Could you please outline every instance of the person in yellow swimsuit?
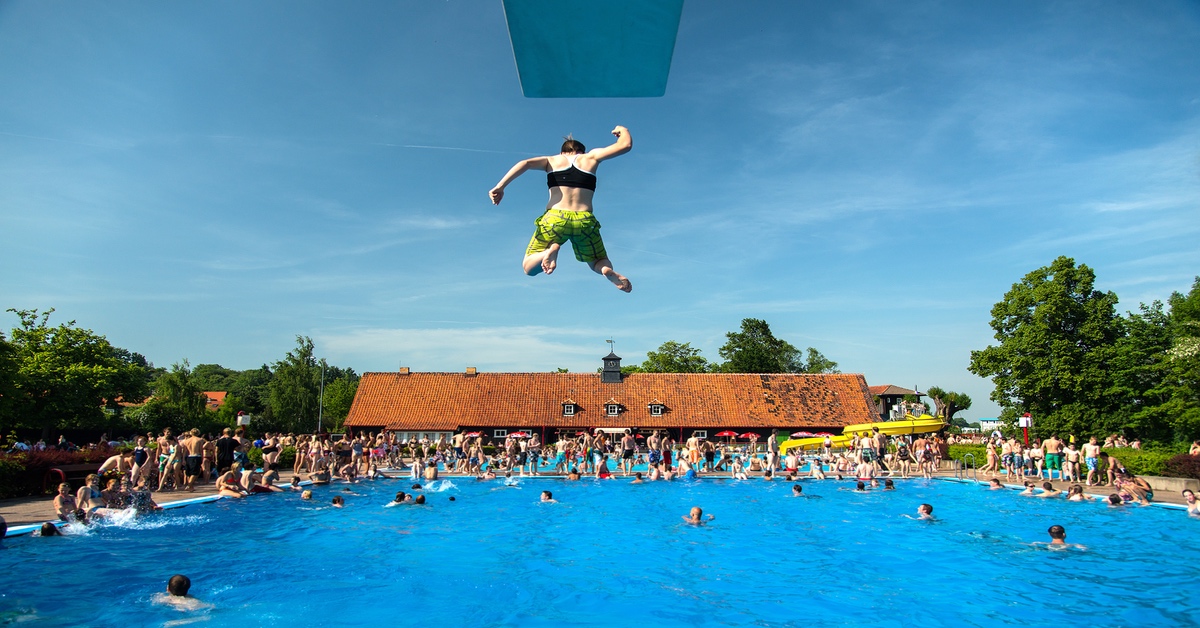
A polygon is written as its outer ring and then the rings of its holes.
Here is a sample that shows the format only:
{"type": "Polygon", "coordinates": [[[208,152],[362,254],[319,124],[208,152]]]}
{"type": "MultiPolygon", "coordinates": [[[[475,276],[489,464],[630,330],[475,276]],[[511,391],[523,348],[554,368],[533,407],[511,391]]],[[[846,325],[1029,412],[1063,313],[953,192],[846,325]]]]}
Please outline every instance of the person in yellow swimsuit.
{"type": "Polygon", "coordinates": [[[593,215],[592,200],[596,186],[596,170],[600,162],[625,154],[632,149],[632,140],[628,130],[618,125],[611,133],[618,139],[610,146],[587,151],[583,144],[568,136],[563,143],[560,154],[526,159],[515,164],[489,193],[493,204],[500,204],[506,186],[526,171],[541,170],[547,173],[549,200],[545,212],[535,221],[536,229],[527,248],[523,263],[525,274],[532,276],[544,272],[549,275],[555,270],[558,253],[564,243],[570,240],[576,258],[606,278],[625,293],[632,290],[632,283],[613,269],[599,233],[600,225],[593,215]]]}

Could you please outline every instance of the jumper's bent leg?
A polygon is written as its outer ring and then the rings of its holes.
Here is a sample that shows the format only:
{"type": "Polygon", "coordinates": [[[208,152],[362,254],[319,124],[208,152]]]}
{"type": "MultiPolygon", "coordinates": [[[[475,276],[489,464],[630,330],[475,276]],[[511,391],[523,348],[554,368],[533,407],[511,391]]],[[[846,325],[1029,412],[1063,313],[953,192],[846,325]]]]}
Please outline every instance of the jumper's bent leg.
{"type": "Polygon", "coordinates": [[[621,291],[629,293],[632,289],[632,283],[625,277],[616,272],[612,267],[611,261],[606,257],[595,262],[592,266],[593,270],[607,278],[611,282],[621,291]]]}
{"type": "Polygon", "coordinates": [[[526,274],[530,276],[534,276],[542,272],[549,274],[553,272],[556,266],[556,260],[560,249],[560,245],[553,242],[547,250],[531,254],[526,256],[523,261],[523,269],[526,274]]]}

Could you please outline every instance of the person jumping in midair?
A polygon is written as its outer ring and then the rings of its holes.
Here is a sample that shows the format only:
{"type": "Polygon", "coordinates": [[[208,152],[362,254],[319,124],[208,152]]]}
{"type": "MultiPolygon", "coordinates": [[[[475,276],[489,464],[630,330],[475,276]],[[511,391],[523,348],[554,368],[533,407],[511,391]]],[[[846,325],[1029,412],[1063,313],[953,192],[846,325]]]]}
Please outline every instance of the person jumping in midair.
{"type": "Polygon", "coordinates": [[[583,144],[568,136],[563,143],[560,154],[526,159],[515,164],[489,193],[492,203],[499,205],[508,184],[526,171],[539,170],[547,172],[549,199],[546,210],[535,222],[536,230],[527,248],[523,263],[525,274],[533,276],[541,272],[551,274],[554,270],[561,245],[570,240],[577,260],[586,263],[596,272],[602,275],[624,292],[632,291],[631,281],[614,270],[605,250],[599,231],[601,226],[593,214],[592,200],[596,185],[596,170],[600,162],[625,154],[632,149],[632,139],[626,127],[618,126],[611,133],[618,138],[612,145],[587,152],[583,144]]]}

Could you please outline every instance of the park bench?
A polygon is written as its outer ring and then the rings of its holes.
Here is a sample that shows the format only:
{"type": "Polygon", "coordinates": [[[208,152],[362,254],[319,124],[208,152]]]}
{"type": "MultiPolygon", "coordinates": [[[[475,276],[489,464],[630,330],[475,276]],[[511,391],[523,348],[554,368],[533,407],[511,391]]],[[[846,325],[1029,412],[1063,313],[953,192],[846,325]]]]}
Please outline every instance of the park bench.
{"type": "Polygon", "coordinates": [[[43,480],[43,491],[48,492],[50,488],[55,487],[60,483],[65,482],[71,483],[73,488],[77,488],[88,475],[96,473],[100,465],[96,463],[84,463],[82,464],[58,465],[47,470],[43,480]]]}

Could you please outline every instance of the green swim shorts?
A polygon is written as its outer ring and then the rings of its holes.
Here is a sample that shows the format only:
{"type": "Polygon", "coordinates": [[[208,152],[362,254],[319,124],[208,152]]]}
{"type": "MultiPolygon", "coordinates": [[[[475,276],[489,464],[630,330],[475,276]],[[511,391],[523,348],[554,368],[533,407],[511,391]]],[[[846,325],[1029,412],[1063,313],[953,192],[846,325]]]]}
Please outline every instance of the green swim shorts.
{"type": "Polygon", "coordinates": [[[1048,453],[1045,455],[1046,463],[1047,470],[1061,470],[1062,466],[1063,456],[1061,453],[1048,453]]]}
{"type": "Polygon", "coordinates": [[[570,240],[576,260],[593,265],[596,261],[606,258],[607,254],[599,232],[601,225],[591,212],[549,209],[534,221],[536,228],[526,251],[526,256],[547,250],[554,243],[561,245],[570,240]]]}

